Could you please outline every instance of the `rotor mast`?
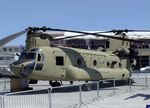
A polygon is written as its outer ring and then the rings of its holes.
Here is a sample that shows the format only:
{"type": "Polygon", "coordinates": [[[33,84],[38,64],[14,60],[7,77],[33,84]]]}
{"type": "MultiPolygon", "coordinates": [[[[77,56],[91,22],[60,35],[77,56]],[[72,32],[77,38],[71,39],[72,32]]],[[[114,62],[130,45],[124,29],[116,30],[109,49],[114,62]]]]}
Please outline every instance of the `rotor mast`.
{"type": "Polygon", "coordinates": [[[118,34],[114,36],[120,37],[123,39],[121,40],[119,40],[111,38],[108,39],[109,43],[109,48],[106,50],[112,51],[116,51],[118,48],[123,47],[128,49],[129,47],[130,49],[130,42],[129,41],[122,40],[124,39],[127,37],[125,33],[120,33],[122,34],[118,34]]]}
{"type": "Polygon", "coordinates": [[[45,27],[41,28],[37,28],[33,27],[35,28],[28,28],[30,29],[27,34],[26,43],[26,50],[28,50],[35,47],[46,46],[50,46],[50,41],[53,40],[53,37],[62,36],[64,35],[64,32],[51,32],[47,33],[46,31],[47,29],[45,27]]]}
{"type": "Polygon", "coordinates": [[[27,34],[26,43],[26,50],[28,50],[35,47],[46,46],[50,46],[50,43],[48,39],[46,38],[47,39],[42,39],[41,40],[40,35],[43,35],[40,33],[29,33],[27,34]]]}

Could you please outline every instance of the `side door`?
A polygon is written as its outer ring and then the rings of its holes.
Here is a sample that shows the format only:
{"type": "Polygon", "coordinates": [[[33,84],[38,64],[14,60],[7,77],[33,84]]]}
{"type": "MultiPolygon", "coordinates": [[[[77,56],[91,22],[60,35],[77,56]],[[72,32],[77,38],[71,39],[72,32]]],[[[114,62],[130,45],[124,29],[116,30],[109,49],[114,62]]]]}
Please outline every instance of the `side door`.
{"type": "Polygon", "coordinates": [[[54,61],[54,65],[56,65],[55,72],[56,76],[59,78],[60,78],[60,80],[65,78],[66,76],[66,66],[65,68],[66,62],[66,54],[64,52],[60,51],[54,51],[53,54],[54,61]]]}

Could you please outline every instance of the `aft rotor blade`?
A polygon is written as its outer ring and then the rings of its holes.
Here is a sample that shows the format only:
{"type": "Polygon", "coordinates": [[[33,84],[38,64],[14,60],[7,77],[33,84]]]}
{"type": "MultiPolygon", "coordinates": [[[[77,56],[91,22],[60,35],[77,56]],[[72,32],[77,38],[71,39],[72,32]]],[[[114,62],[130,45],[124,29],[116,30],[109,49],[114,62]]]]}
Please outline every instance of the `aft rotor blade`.
{"type": "Polygon", "coordinates": [[[26,30],[24,30],[20,32],[18,32],[14,34],[8,36],[0,40],[0,47],[15,39],[20,36],[29,31],[28,30],[27,28],[26,30]]]}
{"type": "MultiPolygon", "coordinates": [[[[135,40],[126,38],[113,36],[109,35],[105,35],[97,33],[93,33],[78,31],[72,30],[58,29],[49,28],[49,30],[56,31],[70,32],[83,34],[84,35],[93,35],[97,37],[101,37],[110,38],[114,39],[128,41],[133,42],[137,41],[135,40]]],[[[73,35],[75,36],[71,36],[70,38],[79,36],[77,35],[73,35]]],[[[68,38],[69,38],[69,37],[68,36],[68,38]]]]}
{"type": "Polygon", "coordinates": [[[128,32],[150,32],[150,30],[129,30],[127,29],[128,32]]]}
{"type": "Polygon", "coordinates": [[[114,29],[112,30],[99,32],[97,33],[119,33],[117,34],[121,33],[126,32],[124,33],[133,32],[150,32],[150,30],[135,30],[127,29],[121,30],[123,29],[114,29]]]}

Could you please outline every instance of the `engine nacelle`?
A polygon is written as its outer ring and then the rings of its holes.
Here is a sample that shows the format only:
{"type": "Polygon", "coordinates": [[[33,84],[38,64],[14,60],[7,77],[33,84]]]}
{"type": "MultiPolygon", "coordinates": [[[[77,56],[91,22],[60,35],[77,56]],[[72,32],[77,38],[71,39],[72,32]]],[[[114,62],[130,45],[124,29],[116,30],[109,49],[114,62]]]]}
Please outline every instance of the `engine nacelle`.
{"type": "Polygon", "coordinates": [[[123,47],[119,47],[121,48],[116,49],[116,52],[119,57],[124,57],[129,55],[130,53],[129,49],[123,47]]]}

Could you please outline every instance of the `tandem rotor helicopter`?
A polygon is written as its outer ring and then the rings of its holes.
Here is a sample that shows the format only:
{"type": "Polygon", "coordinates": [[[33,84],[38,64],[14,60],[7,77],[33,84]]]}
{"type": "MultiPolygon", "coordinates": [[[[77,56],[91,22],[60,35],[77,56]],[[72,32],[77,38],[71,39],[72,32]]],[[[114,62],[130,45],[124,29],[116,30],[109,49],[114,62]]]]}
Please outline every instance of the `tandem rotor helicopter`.
{"type": "Polygon", "coordinates": [[[51,86],[59,86],[62,84],[58,81],[70,81],[71,83],[74,81],[95,81],[99,80],[118,79],[129,79],[132,71],[132,65],[135,65],[136,61],[135,58],[138,54],[136,49],[130,47],[131,43],[136,41],[127,37],[126,33],[129,32],[139,31],[150,32],[146,30],[114,30],[103,32],[92,33],[79,31],[59,29],[56,29],[44,27],[40,28],[36,27],[29,27],[23,31],[16,33],[5,38],[0,41],[0,46],[1,46],[9,42],[27,32],[26,45],[25,50],[21,54],[18,60],[10,64],[10,68],[15,78],[20,78],[32,80],[47,80],[51,81],[51,86]],[[86,35],[91,35],[97,37],[101,37],[108,38],[109,44],[109,48],[102,51],[97,51],[85,49],[81,49],[68,47],[64,46],[50,46],[50,42],[54,40],[58,40],[76,37],[80,36],[84,36],[86,35]],[[77,33],[78,35],[59,37],[64,35],[64,31],[65,32],[77,33]],[[114,36],[110,35],[105,35],[101,33],[108,33],[110,32],[116,33],[114,36]],[[50,34],[46,32],[49,30],[50,34]]]}

